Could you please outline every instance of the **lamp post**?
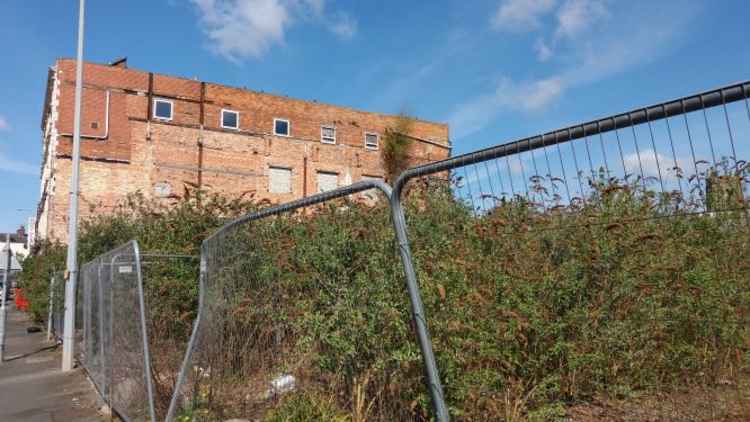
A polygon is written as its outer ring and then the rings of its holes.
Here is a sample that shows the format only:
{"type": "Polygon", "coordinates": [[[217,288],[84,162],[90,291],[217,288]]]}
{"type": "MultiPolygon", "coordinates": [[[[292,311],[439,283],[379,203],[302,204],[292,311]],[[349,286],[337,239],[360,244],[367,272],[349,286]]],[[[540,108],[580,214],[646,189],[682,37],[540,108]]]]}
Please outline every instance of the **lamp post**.
{"type": "Polygon", "coordinates": [[[9,232],[6,236],[6,245],[7,251],[6,260],[6,264],[3,276],[3,291],[0,300],[2,302],[0,305],[0,365],[4,359],[6,331],[6,307],[8,287],[8,276],[11,266],[12,255],[10,245],[10,236],[9,232]]]}
{"type": "Polygon", "coordinates": [[[85,0],[79,0],[79,17],[76,71],[75,103],[74,108],[74,126],[72,160],[72,174],[70,188],[70,200],[68,233],[69,239],[67,254],[67,281],[65,287],[65,300],[62,367],[63,372],[72,370],[74,366],[74,341],[76,297],[76,288],[78,271],[77,252],[78,222],[79,176],[80,154],[80,128],[83,75],[84,12],[85,6],[85,0]]]}

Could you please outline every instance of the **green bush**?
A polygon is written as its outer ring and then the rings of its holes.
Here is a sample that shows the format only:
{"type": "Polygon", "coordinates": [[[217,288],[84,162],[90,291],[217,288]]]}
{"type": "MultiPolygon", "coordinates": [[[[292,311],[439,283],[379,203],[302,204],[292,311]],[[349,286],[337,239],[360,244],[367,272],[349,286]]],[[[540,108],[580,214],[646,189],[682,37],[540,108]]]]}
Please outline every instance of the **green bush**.
{"type": "Polygon", "coordinates": [[[35,322],[45,321],[48,316],[49,305],[50,283],[52,275],[57,271],[62,271],[65,266],[66,248],[59,243],[43,242],[38,242],[33,253],[24,259],[22,264],[23,270],[18,278],[19,286],[24,289],[24,294],[30,302],[30,313],[35,322]]]}
{"type": "MultiPolygon", "coordinates": [[[[545,210],[522,199],[500,203],[496,209],[478,216],[456,200],[444,181],[413,183],[406,204],[410,241],[439,367],[451,413],[456,420],[552,419],[561,415],[565,404],[604,395],[623,397],[637,391],[654,391],[686,385],[718,383],[746,371],[750,354],[750,231],[746,212],[672,216],[674,203],[630,186],[600,185],[584,204],[545,210]]],[[[216,318],[211,323],[210,375],[197,390],[207,397],[192,411],[209,420],[245,415],[252,406],[254,417],[275,420],[310,420],[346,417],[355,420],[428,420],[431,407],[423,385],[420,351],[415,343],[408,301],[387,205],[340,201],[308,212],[288,214],[241,226],[213,244],[211,267],[216,318]],[[286,371],[296,374],[299,389],[272,403],[260,396],[268,380],[286,371]]],[[[134,236],[144,249],[197,254],[200,242],[228,218],[253,207],[251,203],[185,200],[170,209],[156,209],[142,202],[133,202],[117,213],[86,222],[80,252],[87,259],[134,236]]],[[[159,340],[154,357],[162,404],[168,398],[170,382],[196,310],[196,263],[164,261],[149,267],[146,277],[152,321],[151,337],[159,340]]]]}

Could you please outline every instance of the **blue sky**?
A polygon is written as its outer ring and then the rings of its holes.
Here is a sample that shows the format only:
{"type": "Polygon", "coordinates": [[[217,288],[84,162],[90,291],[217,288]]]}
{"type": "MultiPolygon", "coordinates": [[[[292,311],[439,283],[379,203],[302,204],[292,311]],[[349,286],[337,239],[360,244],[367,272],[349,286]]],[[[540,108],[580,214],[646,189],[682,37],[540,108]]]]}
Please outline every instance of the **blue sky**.
{"type": "MultiPolygon", "coordinates": [[[[123,2],[88,0],[85,59],[103,63],[125,55],[133,67],[382,112],[407,112],[421,118],[449,122],[456,153],[461,153],[592,118],[750,78],[750,29],[746,22],[750,7],[745,1],[498,0],[460,0],[351,2],[326,0],[134,0],[123,2]]],[[[35,209],[39,195],[40,123],[47,68],[58,57],[74,57],[76,43],[77,1],[1,0],[0,41],[3,55],[0,77],[0,181],[4,199],[0,206],[0,231],[16,228],[30,212],[16,209],[35,209]]]]}

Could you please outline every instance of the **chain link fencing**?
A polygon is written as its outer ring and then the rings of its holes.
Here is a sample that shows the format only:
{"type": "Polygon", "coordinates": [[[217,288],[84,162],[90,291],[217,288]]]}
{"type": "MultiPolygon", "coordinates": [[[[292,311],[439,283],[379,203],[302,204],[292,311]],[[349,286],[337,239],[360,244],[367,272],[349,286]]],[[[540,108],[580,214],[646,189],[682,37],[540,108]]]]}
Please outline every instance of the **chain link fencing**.
{"type": "Polygon", "coordinates": [[[147,314],[144,296],[140,254],[137,242],[131,241],[100,256],[82,266],[77,288],[78,308],[76,313],[77,337],[80,341],[77,351],[78,359],[111,409],[125,421],[156,420],[154,406],[147,323],[147,314]]]}
{"type": "Polygon", "coordinates": [[[190,336],[191,326],[196,314],[196,300],[198,296],[198,269],[199,257],[194,255],[149,251],[141,253],[141,269],[144,282],[144,292],[147,309],[147,331],[154,334],[149,336],[149,348],[151,360],[155,413],[158,420],[164,420],[190,336]]]}
{"type": "Polygon", "coordinates": [[[64,330],[64,285],[65,281],[63,272],[58,271],[53,273],[50,280],[50,303],[48,311],[49,318],[48,325],[48,339],[58,342],[62,342],[64,330]]]}
{"type": "MultiPolygon", "coordinates": [[[[737,366],[747,334],[750,287],[745,273],[750,254],[748,200],[750,141],[750,83],[745,82],[533,136],[405,171],[390,188],[382,182],[367,181],[252,213],[229,223],[202,243],[199,269],[190,257],[142,257],[134,241],[83,266],[78,293],[81,361],[113,408],[128,420],[225,420],[233,418],[289,420],[301,416],[327,420],[350,415],[356,420],[501,420],[532,414],[560,416],[559,409],[541,405],[580,399],[601,390],[617,395],[631,387],[665,386],[680,369],[670,365],[685,362],[706,378],[737,366]],[[177,299],[161,289],[176,280],[191,280],[198,273],[198,290],[177,299]],[[198,296],[197,315],[183,305],[198,296]],[[144,288],[144,275],[160,283],[144,288]]],[[[51,307],[53,332],[62,334],[62,309],[51,307]]],[[[62,283],[52,282],[52,303],[63,296],[62,283]]]]}
{"type": "Polygon", "coordinates": [[[409,325],[411,310],[407,295],[403,295],[403,271],[398,262],[389,209],[390,189],[380,181],[366,181],[247,215],[229,223],[203,242],[201,256],[199,313],[166,420],[208,420],[284,418],[293,417],[295,407],[301,403],[317,403],[324,396],[338,397],[333,404],[321,402],[317,415],[309,415],[323,420],[336,417],[339,408],[347,409],[362,420],[395,420],[413,418],[414,412],[400,403],[404,397],[418,397],[423,390],[417,374],[421,372],[420,353],[409,325]],[[359,349],[368,349],[367,358],[353,353],[359,349]],[[367,191],[367,195],[353,195],[367,191]]]}
{"type": "MultiPolygon", "coordinates": [[[[189,336],[184,327],[174,332],[174,326],[185,322],[186,316],[175,318],[160,311],[160,307],[169,308],[175,304],[163,301],[165,291],[145,285],[143,279],[150,280],[163,287],[176,280],[197,280],[197,256],[159,253],[141,253],[136,242],[132,241],[82,265],[76,290],[75,337],[77,348],[76,359],[85,370],[101,396],[117,415],[127,421],[152,420],[163,420],[189,336]],[[157,336],[149,336],[148,332],[156,332],[157,336]]],[[[48,321],[48,339],[61,342],[64,330],[64,303],[65,277],[63,271],[56,271],[50,279],[48,321]]]]}
{"type": "Polygon", "coordinates": [[[648,389],[670,384],[688,361],[709,383],[740,365],[749,320],[746,313],[750,291],[747,276],[750,230],[748,211],[748,185],[750,149],[750,83],[746,82],[564,128],[407,170],[394,182],[393,197],[398,212],[404,212],[416,273],[425,300],[438,366],[446,387],[445,398],[454,418],[462,420],[514,419],[535,412],[562,418],[565,414],[548,403],[564,403],[603,391],[615,395],[635,385],[648,389]]]}

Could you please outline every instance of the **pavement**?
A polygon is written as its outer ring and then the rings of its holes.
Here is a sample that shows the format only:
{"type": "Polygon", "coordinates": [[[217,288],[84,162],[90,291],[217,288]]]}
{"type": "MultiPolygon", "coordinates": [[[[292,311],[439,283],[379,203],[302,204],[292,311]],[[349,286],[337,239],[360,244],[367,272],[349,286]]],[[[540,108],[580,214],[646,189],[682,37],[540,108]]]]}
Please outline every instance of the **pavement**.
{"type": "Polygon", "coordinates": [[[46,340],[46,332],[27,333],[27,327],[35,326],[24,313],[17,310],[10,302],[7,307],[6,347],[5,361],[0,364],[0,422],[38,422],[101,421],[105,420],[97,410],[101,405],[99,397],[81,368],[65,373],[61,372],[61,347],[46,340]]]}

